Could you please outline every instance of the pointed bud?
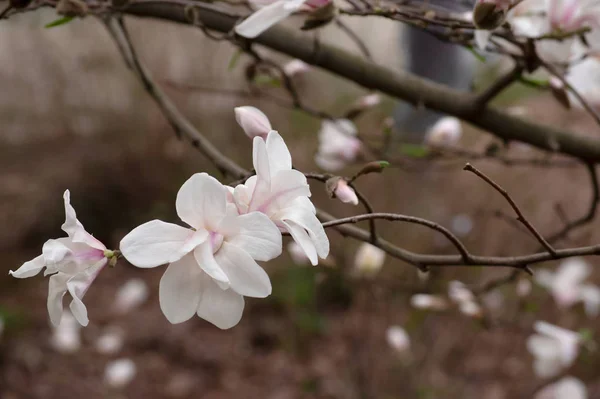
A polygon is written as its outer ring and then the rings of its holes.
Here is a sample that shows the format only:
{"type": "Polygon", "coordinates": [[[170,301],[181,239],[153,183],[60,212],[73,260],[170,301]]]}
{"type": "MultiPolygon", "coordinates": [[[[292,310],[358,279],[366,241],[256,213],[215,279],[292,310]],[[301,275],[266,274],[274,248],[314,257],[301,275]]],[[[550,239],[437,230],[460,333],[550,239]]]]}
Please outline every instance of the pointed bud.
{"type": "Polygon", "coordinates": [[[354,190],[348,184],[345,179],[341,178],[335,179],[335,185],[331,193],[333,198],[337,198],[341,201],[345,203],[349,203],[354,205],[358,205],[359,201],[357,196],[354,190]]]}
{"type": "Polygon", "coordinates": [[[500,9],[495,2],[480,2],[475,5],[473,13],[473,24],[479,29],[492,30],[502,25],[505,20],[506,12],[504,9],[500,9]]]}
{"type": "Polygon", "coordinates": [[[234,108],[236,120],[248,137],[252,139],[257,136],[261,137],[265,140],[272,128],[269,120],[265,114],[257,108],[250,106],[243,106],[234,108]]]}

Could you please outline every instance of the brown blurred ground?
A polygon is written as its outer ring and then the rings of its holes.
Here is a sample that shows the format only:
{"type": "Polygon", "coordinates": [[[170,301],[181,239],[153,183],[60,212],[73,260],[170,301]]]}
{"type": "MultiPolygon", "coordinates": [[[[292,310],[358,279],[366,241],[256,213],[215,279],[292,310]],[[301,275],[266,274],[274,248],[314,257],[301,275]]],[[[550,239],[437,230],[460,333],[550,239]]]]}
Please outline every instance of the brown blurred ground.
{"type": "MultiPolygon", "coordinates": [[[[172,327],[159,312],[156,287],[164,269],[138,270],[123,262],[102,274],[85,297],[92,322],[83,332],[84,349],[74,355],[57,354],[49,344],[50,329],[45,308],[47,281],[40,277],[19,282],[8,277],[6,272],[37,255],[45,239],[62,236],[59,228],[64,216],[60,194],[69,187],[78,216],[87,228],[112,248],[131,227],[155,217],[175,221],[174,196],[181,183],[197,170],[218,174],[197,152],[176,139],[162,116],[122,64],[107,35],[90,19],[49,30],[40,28],[55,17],[42,13],[30,18],[0,23],[0,92],[2,127],[0,138],[0,246],[3,260],[0,282],[0,311],[9,316],[5,333],[0,340],[0,398],[268,398],[465,398],[508,399],[526,397],[540,382],[533,375],[525,343],[532,321],[542,319],[575,329],[588,328],[598,333],[597,321],[586,319],[580,307],[571,312],[558,312],[552,300],[539,288],[526,300],[517,302],[512,285],[500,290],[502,306],[487,311],[497,326],[489,328],[456,313],[432,314],[410,310],[407,299],[415,292],[445,292],[448,280],[457,278],[475,286],[510,271],[455,268],[434,270],[426,283],[419,280],[413,267],[390,258],[376,280],[362,281],[349,277],[356,243],[329,231],[337,268],[294,266],[287,255],[266,265],[273,280],[274,295],[266,300],[249,300],[241,324],[229,331],[221,331],[199,319],[172,327]],[[123,393],[110,392],[103,383],[104,366],[112,358],[95,353],[94,341],[105,328],[117,324],[128,332],[125,347],[116,357],[131,357],[139,368],[136,378],[123,393]],[[116,291],[130,276],[144,278],[153,289],[149,302],[127,317],[117,317],[109,310],[116,291]],[[394,323],[406,327],[412,339],[412,357],[400,359],[385,342],[385,329],[394,323]]],[[[173,83],[235,89],[244,87],[241,68],[226,71],[233,50],[202,39],[201,32],[162,23],[135,21],[134,38],[156,78],[169,86],[169,93],[192,120],[223,151],[245,165],[250,165],[250,144],[234,121],[232,107],[247,103],[248,99],[173,88],[173,83]]],[[[536,250],[535,240],[492,215],[498,209],[511,214],[501,197],[457,164],[449,169],[425,167],[418,174],[392,169],[359,182],[378,210],[425,217],[448,226],[454,214],[469,214],[476,224],[464,242],[477,254],[498,255],[521,254],[536,250]]],[[[554,208],[559,201],[572,219],[586,211],[591,191],[583,168],[560,170],[505,168],[491,162],[477,162],[478,166],[509,190],[541,232],[550,233],[562,226],[554,208]]],[[[318,121],[264,102],[251,101],[267,113],[292,150],[297,169],[316,170],[312,160],[318,121]]],[[[337,80],[323,87],[328,75],[316,70],[304,79],[302,91],[314,106],[339,111],[362,92],[337,80]]],[[[412,226],[380,224],[383,235],[417,252],[448,253],[453,249],[443,245],[429,231],[412,226]]],[[[587,133],[589,118],[561,111],[549,98],[529,100],[529,117],[551,124],[560,124],[587,133]]],[[[599,356],[585,352],[573,372],[587,382],[591,398],[600,398],[599,356]]],[[[318,206],[344,217],[357,210],[327,199],[322,187],[313,185],[313,197],[318,206]]],[[[600,239],[593,224],[560,245],[592,244],[600,239]]],[[[481,149],[492,139],[469,131],[462,144],[481,149]]],[[[375,135],[374,117],[358,121],[362,133],[375,135]]],[[[538,152],[517,147],[512,153],[521,156],[538,152]]]]}

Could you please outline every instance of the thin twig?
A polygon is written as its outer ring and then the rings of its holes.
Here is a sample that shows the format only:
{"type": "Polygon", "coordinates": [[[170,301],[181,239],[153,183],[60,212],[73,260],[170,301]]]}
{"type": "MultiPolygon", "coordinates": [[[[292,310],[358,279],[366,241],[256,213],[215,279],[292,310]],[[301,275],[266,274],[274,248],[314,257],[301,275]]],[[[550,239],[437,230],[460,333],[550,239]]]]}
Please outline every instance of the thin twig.
{"type": "Polygon", "coordinates": [[[518,80],[522,73],[524,68],[519,62],[510,72],[498,79],[493,83],[485,90],[476,97],[475,101],[478,107],[482,107],[492,100],[497,96],[504,90],[513,83],[518,80]]]}
{"type": "Polygon", "coordinates": [[[354,42],[365,57],[371,60],[373,59],[370,51],[360,36],[358,36],[341,18],[336,18],[335,21],[336,25],[354,42]]]}
{"type": "Polygon", "coordinates": [[[507,191],[497,184],[493,180],[470,164],[468,162],[463,169],[473,173],[489,184],[505,198],[517,215],[517,220],[521,222],[551,255],[556,255],[556,251],[543,237],[535,228],[524,216],[521,211],[507,191]]]}

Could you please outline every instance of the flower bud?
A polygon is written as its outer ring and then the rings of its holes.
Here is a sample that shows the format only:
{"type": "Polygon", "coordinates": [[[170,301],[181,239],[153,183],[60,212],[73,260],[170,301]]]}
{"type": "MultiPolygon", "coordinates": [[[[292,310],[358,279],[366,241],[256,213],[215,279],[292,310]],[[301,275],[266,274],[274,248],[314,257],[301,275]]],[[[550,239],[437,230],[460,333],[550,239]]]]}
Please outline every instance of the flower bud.
{"type": "Polygon", "coordinates": [[[387,329],[386,334],[386,339],[390,347],[392,348],[400,354],[405,353],[410,349],[410,339],[406,331],[402,327],[398,326],[392,326],[387,329]]]}
{"type": "Polygon", "coordinates": [[[349,203],[354,205],[358,205],[359,201],[357,196],[354,190],[348,184],[344,178],[339,178],[333,181],[336,181],[331,193],[333,198],[337,198],[341,201],[345,203],[349,203]]]}
{"type": "Polygon", "coordinates": [[[425,142],[430,145],[437,146],[443,146],[454,145],[459,141],[462,134],[462,128],[459,120],[454,117],[445,117],[442,118],[430,128],[425,137],[425,142]]]}
{"type": "Polygon", "coordinates": [[[494,2],[489,2],[480,2],[475,5],[473,13],[473,24],[479,29],[492,30],[500,26],[504,23],[506,15],[506,11],[498,7],[498,5],[494,2]]]}
{"type": "Polygon", "coordinates": [[[285,74],[289,77],[293,77],[302,75],[310,71],[311,67],[310,65],[298,59],[294,59],[283,66],[283,70],[285,74]]]}
{"type": "Polygon", "coordinates": [[[269,120],[265,114],[257,108],[250,106],[241,106],[234,109],[236,120],[248,137],[252,139],[257,136],[261,137],[265,140],[272,128],[269,120]]]}
{"type": "Polygon", "coordinates": [[[385,252],[382,250],[368,243],[363,243],[357,251],[355,259],[355,270],[360,274],[366,276],[374,276],[383,266],[385,259],[385,252]]]}
{"type": "Polygon", "coordinates": [[[448,304],[446,300],[438,296],[431,295],[427,294],[416,294],[411,297],[410,301],[412,306],[417,309],[430,310],[435,310],[440,311],[448,309],[448,304]]]}

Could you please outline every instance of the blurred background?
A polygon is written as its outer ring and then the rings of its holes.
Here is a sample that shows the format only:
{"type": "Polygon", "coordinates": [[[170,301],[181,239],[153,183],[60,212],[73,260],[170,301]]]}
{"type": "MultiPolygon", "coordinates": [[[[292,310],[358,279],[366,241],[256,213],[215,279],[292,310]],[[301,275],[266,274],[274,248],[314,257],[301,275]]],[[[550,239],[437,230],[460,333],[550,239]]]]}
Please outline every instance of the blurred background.
{"type": "MultiPolygon", "coordinates": [[[[198,318],[180,325],[170,325],[158,309],[158,283],[165,268],[140,270],[121,260],[116,268],[104,270],[85,297],[91,323],[65,342],[50,325],[46,310],[47,280],[40,276],[20,281],[7,274],[39,254],[44,241],[64,235],[59,229],[65,217],[61,194],[68,188],[80,222],[112,249],[130,229],[154,217],[177,222],[173,200],[179,187],[191,174],[202,171],[221,176],[193,147],[177,139],[161,113],[125,65],[104,28],[91,17],[46,30],[44,25],[58,18],[52,10],[41,10],[0,22],[0,249],[3,261],[0,276],[0,399],[34,398],[254,398],[277,399],[310,398],[466,398],[507,399],[529,397],[543,381],[535,377],[526,343],[534,320],[543,320],[594,336],[600,331],[596,319],[587,317],[580,305],[561,311],[546,290],[535,285],[528,295],[517,295],[516,282],[480,296],[484,318],[471,318],[456,311],[430,312],[411,308],[410,297],[419,292],[445,295],[449,281],[458,279],[473,288],[510,274],[511,270],[455,267],[434,269],[424,277],[412,266],[388,257],[382,269],[365,277],[353,267],[359,243],[329,230],[333,254],[318,268],[295,263],[288,253],[264,265],[273,281],[274,295],[262,300],[248,299],[241,323],[225,332],[198,318]],[[399,351],[387,339],[390,326],[403,326],[410,339],[410,349],[399,351]]],[[[244,57],[234,68],[229,67],[235,48],[210,41],[197,29],[148,20],[128,19],[134,44],[156,80],[202,133],[226,154],[248,168],[251,163],[251,144],[235,121],[233,107],[252,104],[265,112],[291,149],[296,169],[318,171],[314,161],[320,120],[265,99],[240,94],[249,90],[244,77],[244,57]]],[[[461,171],[464,162],[436,165],[421,161],[416,169],[391,168],[357,182],[377,210],[424,217],[451,228],[475,254],[503,256],[535,252],[539,246],[533,238],[497,214],[513,215],[500,196],[472,175],[461,171]]],[[[509,167],[483,159],[474,163],[507,189],[541,232],[548,235],[564,226],[555,204],[572,220],[586,212],[592,192],[584,167],[553,168],[509,167]]],[[[534,94],[518,86],[499,99],[499,105],[518,111],[524,117],[590,134],[594,122],[581,113],[564,111],[550,96],[534,94]]],[[[366,92],[357,86],[313,68],[296,81],[303,99],[313,107],[339,115],[366,92]]],[[[376,61],[395,69],[406,65],[399,27],[387,21],[358,19],[349,23],[364,36],[376,61]]],[[[410,250],[426,253],[452,253],[453,249],[432,232],[419,226],[379,223],[381,235],[410,250]]],[[[600,398],[599,355],[592,345],[581,353],[571,372],[587,384],[589,398],[600,398]]],[[[382,103],[355,120],[361,136],[378,141],[383,120],[392,115],[396,102],[385,98],[382,103]]],[[[363,211],[329,198],[321,184],[313,184],[313,200],[317,206],[341,217],[363,211]]],[[[460,145],[478,152],[498,143],[490,136],[465,125],[460,145]]],[[[594,222],[563,241],[559,246],[592,245],[600,240],[594,222]]],[[[354,50],[354,45],[336,27],[326,27],[320,38],[354,50]]],[[[547,157],[529,146],[511,144],[506,154],[524,157],[547,157]]],[[[474,82],[487,82],[502,66],[478,70],[474,82]]],[[[350,176],[361,166],[351,165],[343,172],[350,176]]],[[[272,91],[285,99],[285,91],[274,87],[272,91]]],[[[538,266],[554,269],[556,262],[538,266]]],[[[598,272],[589,281],[600,283],[598,272]]],[[[586,261],[598,267],[597,258],[586,261]]]]}

